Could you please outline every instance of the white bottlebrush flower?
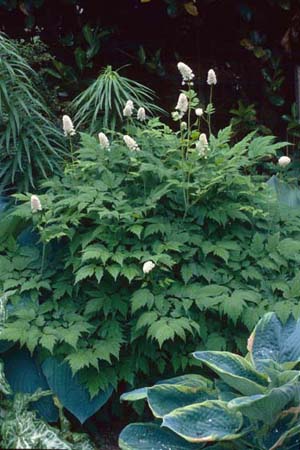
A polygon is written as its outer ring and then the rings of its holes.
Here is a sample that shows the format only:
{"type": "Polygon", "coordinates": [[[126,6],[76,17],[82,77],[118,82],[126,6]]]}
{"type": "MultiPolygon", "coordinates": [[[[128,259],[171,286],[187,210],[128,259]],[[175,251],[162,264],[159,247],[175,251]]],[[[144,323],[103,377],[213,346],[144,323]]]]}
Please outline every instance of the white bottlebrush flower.
{"type": "Polygon", "coordinates": [[[146,120],[146,115],[145,108],[141,107],[140,107],[137,112],[137,119],[142,122],[146,120]]]}
{"type": "Polygon", "coordinates": [[[179,96],[177,104],[175,108],[175,109],[179,111],[182,117],[187,111],[188,109],[188,100],[187,96],[183,93],[182,92],[179,96]]]}
{"type": "Polygon", "coordinates": [[[143,264],[143,272],[144,274],[148,274],[150,272],[154,269],[156,265],[151,261],[148,261],[143,264]]]}
{"type": "Polygon", "coordinates": [[[71,119],[68,115],[64,115],[62,119],[63,123],[63,127],[64,135],[67,136],[71,136],[76,134],[73,124],[73,123],[71,119]]]}
{"type": "Polygon", "coordinates": [[[201,117],[203,114],[203,109],[201,108],[196,108],[195,113],[197,117],[201,117]]]}
{"type": "Polygon", "coordinates": [[[284,167],[288,165],[289,163],[290,165],[291,159],[287,156],[281,156],[278,160],[278,164],[282,167],[284,167]]]}
{"type": "Polygon", "coordinates": [[[201,133],[198,141],[196,144],[196,148],[199,154],[199,156],[203,157],[207,157],[207,153],[209,149],[209,147],[206,135],[205,133],[201,133]]]}
{"type": "Polygon", "coordinates": [[[39,211],[42,211],[42,207],[41,202],[38,196],[36,195],[32,195],[30,200],[31,208],[32,213],[35,213],[39,211]]]}
{"type": "Polygon", "coordinates": [[[217,79],[215,71],[212,69],[211,68],[208,72],[207,79],[207,84],[210,85],[216,85],[217,83],[217,79]]]}
{"type": "Polygon", "coordinates": [[[182,77],[182,84],[188,83],[192,83],[192,81],[195,75],[194,74],[192,70],[189,66],[182,62],[177,63],[177,67],[182,77]]]}
{"type": "Polygon", "coordinates": [[[126,103],[126,104],[123,110],[123,116],[126,117],[131,117],[133,113],[134,106],[132,101],[130,100],[129,99],[126,103]]]}
{"type": "Polygon", "coordinates": [[[135,151],[140,150],[138,145],[134,139],[127,135],[124,135],[123,138],[124,141],[127,146],[130,150],[135,151]]]}
{"type": "Polygon", "coordinates": [[[98,135],[99,142],[101,147],[104,149],[109,149],[110,144],[108,139],[106,135],[102,132],[101,131],[98,135]]]}

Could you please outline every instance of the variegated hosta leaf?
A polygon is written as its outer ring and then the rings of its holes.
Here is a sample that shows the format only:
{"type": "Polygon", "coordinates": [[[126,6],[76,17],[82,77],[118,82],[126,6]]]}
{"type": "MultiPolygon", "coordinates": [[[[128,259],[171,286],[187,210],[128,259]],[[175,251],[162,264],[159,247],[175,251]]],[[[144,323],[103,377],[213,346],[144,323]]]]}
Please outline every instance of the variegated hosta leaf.
{"type": "Polygon", "coordinates": [[[202,445],[196,444],[191,444],[170,431],[155,424],[139,423],[128,425],[121,433],[119,440],[119,446],[121,450],[188,450],[198,450],[202,448],[202,445]]]}
{"type": "Polygon", "coordinates": [[[55,449],[72,450],[72,445],[68,443],[59,436],[59,432],[42,421],[37,419],[34,412],[25,411],[15,414],[11,412],[1,425],[1,432],[2,440],[1,444],[3,448],[12,449],[55,449]]]}
{"type": "MultiPolygon", "coordinates": [[[[200,375],[196,374],[188,374],[160,381],[153,386],[162,385],[177,385],[184,386],[192,388],[207,387],[212,387],[212,382],[204,377],[200,375]]],[[[147,398],[147,390],[150,388],[139,388],[123,394],[121,397],[121,401],[135,401],[147,398]]]]}
{"type": "Polygon", "coordinates": [[[42,397],[50,394],[47,392],[37,392],[31,395],[25,394],[16,394],[14,399],[12,408],[5,417],[1,425],[1,442],[2,448],[12,449],[52,449],[75,450],[94,450],[93,446],[85,434],[73,433],[69,443],[66,438],[68,433],[64,436],[59,429],[54,428],[37,418],[35,412],[25,410],[30,402],[36,401],[42,397]]]}
{"type": "Polygon", "coordinates": [[[149,406],[155,416],[161,418],[175,409],[212,399],[216,399],[216,395],[203,386],[194,387],[190,387],[179,385],[157,385],[148,389],[148,393],[147,397],[149,406]]]}
{"type": "Polygon", "coordinates": [[[240,437],[239,432],[243,424],[243,418],[241,412],[230,410],[225,403],[217,400],[213,400],[188,406],[174,410],[173,412],[163,417],[163,426],[167,427],[183,438],[190,442],[210,442],[224,440],[232,440],[240,437]]]}
{"type": "Polygon", "coordinates": [[[258,323],[248,341],[248,349],[251,355],[255,365],[258,370],[264,371],[265,363],[262,361],[274,361],[280,364],[284,364],[286,368],[293,368],[296,363],[300,361],[300,319],[296,320],[291,316],[284,326],[277,317],[275,313],[267,313],[258,323]]]}
{"type": "Polygon", "coordinates": [[[87,434],[83,433],[72,433],[71,436],[72,446],[72,450],[95,450],[94,446],[90,440],[87,434]]]}
{"type": "Polygon", "coordinates": [[[200,351],[193,354],[195,358],[205,363],[214,371],[230,386],[244,395],[252,395],[265,392],[266,386],[268,385],[268,381],[267,377],[258,372],[252,367],[250,363],[240,356],[228,352],[212,351],[200,351]]]}
{"type": "Polygon", "coordinates": [[[0,359],[0,392],[1,392],[6,395],[10,395],[12,392],[11,388],[6,379],[4,371],[4,364],[0,359]]]}
{"type": "Polygon", "coordinates": [[[289,402],[291,402],[295,397],[299,395],[300,386],[299,382],[293,382],[280,387],[271,389],[267,394],[263,395],[259,394],[245,397],[240,397],[230,401],[228,407],[239,411],[251,419],[255,421],[259,420],[267,424],[271,424],[275,421],[279,414],[289,402]]]}

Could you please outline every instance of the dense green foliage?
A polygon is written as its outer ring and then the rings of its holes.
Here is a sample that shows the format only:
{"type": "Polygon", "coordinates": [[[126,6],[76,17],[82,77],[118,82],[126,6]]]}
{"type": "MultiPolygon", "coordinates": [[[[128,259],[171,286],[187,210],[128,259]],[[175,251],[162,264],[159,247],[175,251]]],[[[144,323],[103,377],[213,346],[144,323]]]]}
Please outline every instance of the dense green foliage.
{"type": "Polygon", "coordinates": [[[1,71],[0,94],[0,142],[1,146],[0,167],[0,190],[9,189],[13,185],[21,190],[36,186],[37,179],[44,177],[58,169],[67,153],[64,145],[62,133],[56,127],[51,112],[44,99],[38,92],[36,86],[36,75],[26,61],[19,53],[17,46],[0,34],[0,55],[1,71]]]}
{"type": "Polygon", "coordinates": [[[278,448],[298,448],[300,438],[300,428],[298,423],[300,376],[299,366],[300,356],[299,340],[300,336],[300,322],[290,317],[284,326],[274,313],[268,313],[258,323],[248,342],[249,355],[245,358],[228,352],[208,351],[195,351],[194,357],[214,372],[219,377],[212,382],[211,377],[204,377],[200,375],[187,375],[162,381],[149,388],[139,389],[123,395],[123,400],[133,401],[146,399],[149,406],[158,423],[134,424],[127,426],[120,435],[120,448],[126,450],[139,450],[143,448],[182,450],[188,450],[204,448],[220,449],[245,449],[274,450],[278,448]]]}
{"type": "Polygon", "coordinates": [[[196,342],[208,349],[243,348],[246,333],[267,310],[273,309],[284,319],[291,311],[298,315],[298,248],[299,219],[296,214],[282,212],[265,185],[263,178],[250,174],[259,162],[275,154],[284,144],[275,144],[272,137],[256,137],[251,134],[233,146],[229,144],[231,129],[227,128],[219,132],[218,137],[211,136],[205,155],[196,149],[198,130],[175,133],[156,119],[152,119],[144,126],[128,125],[127,130],[137,141],[141,151],[128,150],[118,132],[111,136],[110,150],[103,149],[95,138],[82,134],[76,162],[67,168],[64,175],[44,183],[45,194],[40,196],[44,210],[31,214],[28,195],[15,195],[25,203],[9,211],[1,220],[1,286],[17,309],[11,311],[2,338],[27,346],[30,351],[37,350],[44,356],[51,354],[65,359],[88,387],[92,395],[112,384],[116,387],[120,379],[133,384],[137,376],[147,375],[170,370],[183,370],[190,362],[189,353],[196,342]],[[25,242],[19,232],[33,226],[35,239],[25,242]],[[145,275],[142,270],[143,263],[150,260],[157,265],[151,273],[145,275]]]}

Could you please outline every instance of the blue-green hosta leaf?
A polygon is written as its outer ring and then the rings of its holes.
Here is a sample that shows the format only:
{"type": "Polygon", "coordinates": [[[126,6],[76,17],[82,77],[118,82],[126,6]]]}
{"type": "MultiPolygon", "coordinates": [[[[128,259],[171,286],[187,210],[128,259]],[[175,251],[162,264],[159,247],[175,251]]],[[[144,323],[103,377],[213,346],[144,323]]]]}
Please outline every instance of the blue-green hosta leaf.
{"type": "Polygon", "coordinates": [[[121,433],[119,439],[119,446],[121,450],[169,450],[198,450],[202,448],[202,445],[196,444],[191,444],[170,431],[152,423],[137,423],[128,425],[121,433]]]}
{"type": "MultiPolygon", "coordinates": [[[[182,387],[187,387],[197,389],[200,387],[204,388],[208,387],[212,387],[212,382],[204,377],[200,375],[196,374],[188,374],[160,381],[155,384],[155,386],[160,385],[179,385],[182,387]]],[[[143,388],[136,389],[126,393],[122,394],[121,399],[123,401],[135,401],[147,398],[147,392],[149,388],[145,387],[143,388]]]]}
{"type": "Polygon", "coordinates": [[[231,387],[245,395],[251,395],[264,392],[268,382],[267,377],[266,377],[255,370],[248,361],[241,357],[228,352],[208,351],[200,351],[193,354],[195,358],[205,363],[214,371],[231,387]]]}
{"type": "MultiPolygon", "coordinates": [[[[36,358],[30,356],[29,352],[22,350],[15,350],[3,355],[5,375],[14,393],[25,393],[32,394],[39,389],[46,391],[50,389],[46,379],[36,358]]],[[[43,418],[50,422],[55,422],[58,418],[58,411],[53,402],[52,397],[48,396],[42,398],[33,404],[32,408],[38,412],[43,418]]]]}
{"type": "Polygon", "coordinates": [[[300,387],[299,381],[294,383],[290,383],[280,387],[271,389],[265,396],[261,394],[244,397],[240,397],[232,400],[228,403],[228,407],[241,412],[252,420],[259,420],[267,424],[272,424],[286,405],[299,395],[300,387]]]}
{"type": "Polygon", "coordinates": [[[300,361],[300,319],[296,320],[291,316],[284,326],[277,317],[275,313],[267,313],[258,323],[249,339],[249,343],[248,347],[254,363],[257,369],[261,371],[264,371],[266,361],[274,361],[280,364],[284,364],[286,368],[292,368],[296,363],[300,361]]]}
{"type": "Polygon", "coordinates": [[[225,403],[217,400],[211,400],[177,409],[163,418],[163,426],[167,427],[183,438],[190,442],[210,442],[224,440],[232,440],[240,437],[239,432],[243,424],[243,419],[242,414],[237,411],[230,410],[225,403]]]}
{"type": "Polygon", "coordinates": [[[161,418],[176,409],[179,408],[208,400],[216,399],[216,396],[206,388],[203,388],[201,385],[197,387],[190,387],[179,385],[166,385],[160,384],[148,389],[147,396],[149,406],[154,416],[161,418]]]}
{"type": "Polygon", "coordinates": [[[141,388],[130,391],[125,393],[121,395],[120,400],[123,401],[136,401],[144,399],[148,398],[147,397],[147,393],[148,389],[146,386],[145,388],[141,388]]]}
{"type": "Polygon", "coordinates": [[[49,385],[60,401],[63,406],[67,409],[82,423],[86,421],[91,416],[97,412],[109,399],[112,393],[112,388],[102,391],[92,399],[90,397],[87,388],[80,382],[78,373],[73,376],[69,365],[65,362],[60,362],[53,357],[46,359],[42,366],[43,371],[49,385]]]}

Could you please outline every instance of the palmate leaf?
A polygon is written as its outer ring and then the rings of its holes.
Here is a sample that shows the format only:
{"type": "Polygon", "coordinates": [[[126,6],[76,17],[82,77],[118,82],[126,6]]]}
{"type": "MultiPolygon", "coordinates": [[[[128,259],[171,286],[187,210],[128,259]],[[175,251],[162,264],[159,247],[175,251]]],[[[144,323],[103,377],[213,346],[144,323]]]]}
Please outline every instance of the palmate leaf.
{"type": "Polygon", "coordinates": [[[163,417],[163,426],[167,427],[189,442],[199,443],[204,442],[210,442],[224,440],[232,440],[240,437],[239,432],[243,424],[243,417],[241,413],[229,409],[226,403],[218,400],[211,400],[177,409],[171,413],[163,417]]]}

